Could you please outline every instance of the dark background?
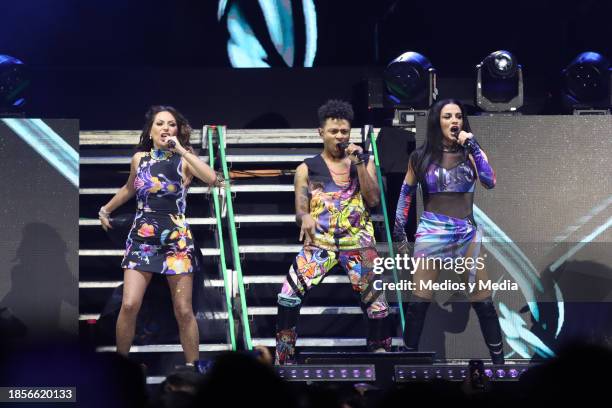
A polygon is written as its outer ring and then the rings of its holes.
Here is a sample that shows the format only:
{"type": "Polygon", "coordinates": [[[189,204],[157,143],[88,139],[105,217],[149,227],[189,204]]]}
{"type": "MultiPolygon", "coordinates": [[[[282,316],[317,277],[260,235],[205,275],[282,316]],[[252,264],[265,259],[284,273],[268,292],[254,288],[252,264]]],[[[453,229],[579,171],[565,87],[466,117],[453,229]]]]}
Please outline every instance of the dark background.
{"type": "MultiPolygon", "coordinates": [[[[262,69],[230,69],[226,49],[228,34],[225,24],[217,21],[218,1],[77,1],[27,0],[3,4],[0,28],[0,52],[24,60],[32,69],[32,83],[27,107],[29,116],[80,117],[83,129],[139,128],[144,110],[151,104],[170,103],[185,111],[195,126],[216,122],[235,127],[275,127],[279,124],[260,119],[274,114],[287,127],[309,127],[314,124],[316,107],[328,98],[337,97],[352,101],[358,109],[357,124],[366,122],[364,96],[358,90],[360,82],[369,77],[379,76],[386,63],[408,49],[418,51],[429,58],[439,72],[441,97],[454,96],[469,102],[473,100],[474,66],[493,50],[507,49],[513,52],[524,67],[526,100],[524,113],[553,113],[559,73],[579,52],[594,50],[610,58],[609,2],[597,0],[575,2],[546,0],[536,1],[493,2],[480,0],[467,2],[365,1],[316,1],[318,36],[317,53],[314,69],[288,69],[275,61],[278,71],[272,73],[262,69]],[[379,57],[375,56],[375,27],[379,27],[379,57]]],[[[261,27],[263,19],[253,1],[229,1],[254,11],[247,18],[254,27],[261,27]]],[[[301,38],[296,28],[297,50],[301,38]]],[[[303,21],[296,17],[294,22],[298,27],[303,21]]]]}
{"type": "MultiPolygon", "coordinates": [[[[315,66],[383,65],[406,50],[419,51],[428,57],[444,76],[472,75],[473,66],[493,50],[508,49],[515,53],[532,75],[554,74],[580,52],[590,50],[608,55],[610,50],[609,2],[602,0],[569,1],[547,0],[538,1],[520,0],[505,3],[480,0],[465,2],[437,1],[347,0],[319,1],[315,2],[318,18],[318,49],[315,66]],[[374,26],[380,22],[380,58],[376,61],[374,53],[374,26]]],[[[167,0],[129,1],[26,0],[21,2],[4,2],[0,30],[0,50],[23,60],[36,67],[224,67],[229,65],[225,51],[226,29],[217,20],[218,1],[171,1],[167,0]]],[[[254,24],[258,24],[257,8],[253,7],[253,14],[246,17],[254,24]]],[[[256,2],[229,0],[244,6],[256,2]]],[[[296,26],[302,21],[296,17],[296,26]]]]}

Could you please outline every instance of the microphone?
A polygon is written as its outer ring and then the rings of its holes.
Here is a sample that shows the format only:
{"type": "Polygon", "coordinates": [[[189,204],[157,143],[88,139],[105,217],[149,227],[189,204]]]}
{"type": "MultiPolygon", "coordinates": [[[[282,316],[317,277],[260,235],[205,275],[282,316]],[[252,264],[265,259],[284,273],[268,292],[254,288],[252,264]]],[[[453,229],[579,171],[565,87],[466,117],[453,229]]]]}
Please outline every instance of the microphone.
{"type": "Polygon", "coordinates": [[[458,139],[458,136],[460,132],[460,130],[458,126],[452,126],[450,130],[452,136],[458,139]]]}
{"type": "Polygon", "coordinates": [[[176,147],[176,143],[172,140],[169,140],[167,144],[168,147],[172,149],[176,147]]]}
{"type": "MultiPolygon", "coordinates": [[[[348,147],[350,143],[350,142],[346,141],[348,142],[342,142],[338,143],[338,147],[344,152],[348,147]]],[[[352,155],[357,155],[357,152],[353,152],[352,155]]]]}
{"type": "MultiPolygon", "coordinates": [[[[462,147],[466,148],[470,152],[474,150],[477,143],[473,138],[468,138],[470,139],[466,139],[462,146],[462,147]]],[[[460,132],[460,130],[458,126],[452,126],[450,130],[451,131],[451,135],[456,138],[458,143],[458,136],[460,132]]]]}
{"type": "MultiPolygon", "coordinates": [[[[359,158],[362,162],[367,162],[369,158],[369,154],[367,153],[359,153],[355,151],[350,155],[352,155],[359,158]]],[[[336,145],[344,152],[348,146],[349,146],[350,142],[341,142],[336,145]]]]}

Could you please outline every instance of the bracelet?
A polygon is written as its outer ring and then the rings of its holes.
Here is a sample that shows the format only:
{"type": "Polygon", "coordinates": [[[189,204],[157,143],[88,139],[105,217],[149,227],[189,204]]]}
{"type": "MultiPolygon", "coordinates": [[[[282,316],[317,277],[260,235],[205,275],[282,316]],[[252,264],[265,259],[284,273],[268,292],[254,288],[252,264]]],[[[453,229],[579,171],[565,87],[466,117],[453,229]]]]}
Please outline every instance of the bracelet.
{"type": "Polygon", "coordinates": [[[105,207],[101,207],[98,214],[99,216],[99,218],[109,218],[110,214],[111,213],[107,211],[103,208],[105,207]]]}

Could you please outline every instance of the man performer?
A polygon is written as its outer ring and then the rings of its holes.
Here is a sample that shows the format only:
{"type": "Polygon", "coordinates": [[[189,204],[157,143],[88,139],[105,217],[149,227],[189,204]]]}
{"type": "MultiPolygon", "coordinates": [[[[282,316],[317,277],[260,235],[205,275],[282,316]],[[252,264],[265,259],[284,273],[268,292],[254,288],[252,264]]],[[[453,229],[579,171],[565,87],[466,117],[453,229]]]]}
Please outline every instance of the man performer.
{"type": "Polygon", "coordinates": [[[291,266],[278,297],[278,308],[275,363],[280,365],[295,363],[296,325],[302,303],[310,290],[323,281],[324,277],[337,265],[346,271],[353,289],[360,294],[362,310],[367,314],[368,328],[367,346],[370,351],[381,352],[390,350],[391,342],[388,305],[384,292],[374,290],[373,283],[374,278],[373,265],[377,256],[373,226],[368,208],[377,206],[381,196],[375,173],[375,166],[361,147],[349,142],[353,110],[349,103],[337,100],[330,100],[319,108],[319,133],[323,141],[323,152],[314,157],[307,159],[297,167],[294,184],[295,190],[296,221],[300,228],[300,239],[304,245],[291,266]]]}

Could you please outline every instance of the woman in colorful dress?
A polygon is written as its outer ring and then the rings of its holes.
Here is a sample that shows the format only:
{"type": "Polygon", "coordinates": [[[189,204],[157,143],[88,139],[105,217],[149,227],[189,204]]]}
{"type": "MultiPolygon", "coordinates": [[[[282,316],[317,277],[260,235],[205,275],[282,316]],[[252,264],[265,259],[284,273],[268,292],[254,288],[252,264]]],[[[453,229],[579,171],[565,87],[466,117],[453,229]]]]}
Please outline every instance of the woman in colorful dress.
{"type": "MultiPolygon", "coordinates": [[[[483,260],[479,256],[482,234],[474,219],[472,208],[476,180],[487,189],[492,189],[496,183],[495,173],[489,163],[487,156],[473,137],[463,105],[457,100],[447,99],[435,103],[429,111],[426,140],[423,145],[412,153],[398,202],[393,236],[400,252],[407,253],[407,240],[405,228],[410,206],[418,184],[422,188],[424,210],[421,216],[415,238],[414,258],[434,259],[473,259],[472,266],[465,274],[465,268],[455,268],[470,284],[488,280],[483,260]]],[[[404,343],[408,350],[417,351],[427,309],[434,293],[423,282],[435,281],[439,274],[434,262],[432,267],[430,263],[423,263],[414,271],[413,280],[416,286],[405,305],[406,325],[404,333],[404,343]]],[[[469,295],[469,299],[478,317],[483,335],[494,364],[504,363],[502,336],[498,316],[491,298],[491,291],[477,287],[469,295]]]]}
{"type": "Polygon", "coordinates": [[[194,249],[192,233],[185,219],[187,189],[195,176],[208,184],[214,184],[218,182],[216,173],[195,154],[189,143],[191,128],[182,114],[171,106],[154,106],[149,109],[136,152],[132,157],[129,178],[109,202],[100,208],[99,217],[104,230],[111,228],[111,213],[136,195],[137,207],[135,218],[126,242],[126,251],[121,265],[124,270],[124,284],[122,302],[116,326],[117,352],[127,356],[134,338],[137,317],[147,287],[154,273],[166,275],[171,294],[175,317],[179,328],[179,336],[187,364],[191,366],[199,357],[199,333],[192,306],[193,266],[194,249]]]}

